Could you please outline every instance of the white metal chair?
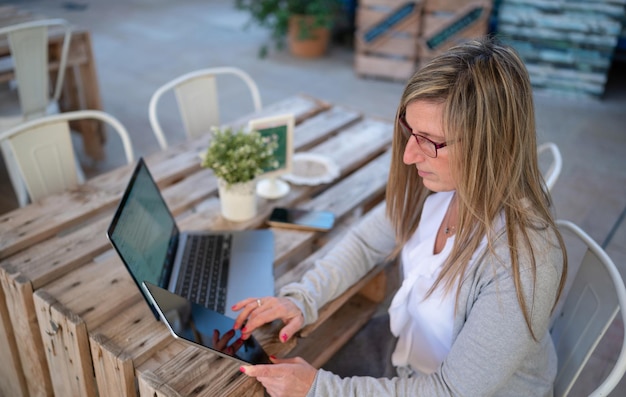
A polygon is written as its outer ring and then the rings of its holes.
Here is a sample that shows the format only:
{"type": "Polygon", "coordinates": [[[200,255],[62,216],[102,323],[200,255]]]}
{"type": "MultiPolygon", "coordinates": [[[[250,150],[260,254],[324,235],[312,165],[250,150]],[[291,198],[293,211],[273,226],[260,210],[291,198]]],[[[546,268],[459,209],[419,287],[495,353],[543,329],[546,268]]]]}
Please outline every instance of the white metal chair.
{"type": "Polygon", "coordinates": [[[562,168],[562,158],[558,146],[554,143],[550,142],[546,142],[538,146],[538,156],[545,152],[549,152],[552,156],[552,160],[549,166],[544,175],[544,178],[548,191],[551,191],[559,176],[562,168]]]}
{"type": "MultiPolygon", "coordinates": [[[[0,37],[6,37],[10,47],[12,68],[16,84],[19,103],[19,109],[13,109],[7,114],[0,114],[0,131],[4,131],[27,120],[59,112],[58,101],[61,94],[65,73],[71,37],[71,28],[68,22],[62,19],[45,19],[16,24],[0,28],[0,37]],[[56,66],[57,70],[53,91],[50,88],[50,81],[48,47],[48,33],[51,28],[60,29],[63,34],[63,39],[60,57],[56,66]]],[[[6,165],[8,174],[20,203],[28,200],[25,186],[22,184],[15,160],[7,146],[0,145],[6,165]]]]}
{"type": "MultiPolygon", "coordinates": [[[[0,133],[0,142],[5,143],[15,158],[22,181],[27,188],[28,194],[33,202],[52,194],[58,193],[77,186],[81,182],[74,149],[71,140],[69,122],[84,119],[94,119],[108,124],[120,136],[128,163],[132,163],[134,158],[132,145],[127,130],[118,120],[104,112],[95,110],[82,110],[41,117],[25,122],[9,130],[0,133]]],[[[19,202],[20,206],[25,206],[29,201],[19,202]]]]}
{"type": "Polygon", "coordinates": [[[162,95],[170,90],[175,91],[179,111],[187,137],[194,137],[208,132],[211,126],[220,126],[220,120],[216,75],[232,75],[240,78],[247,86],[251,95],[255,112],[260,110],[262,106],[259,90],[255,82],[246,72],[234,67],[218,67],[198,70],[183,75],[165,84],[156,90],[151,98],[149,106],[149,119],[153,130],[162,149],[167,148],[167,143],[157,115],[157,107],[162,95]]]}
{"type": "MultiPolygon", "coordinates": [[[[620,273],[613,262],[602,248],[583,230],[571,222],[558,219],[557,224],[565,239],[574,236],[577,243],[582,243],[584,250],[582,260],[577,272],[573,273],[573,282],[555,316],[551,331],[551,335],[555,343],[558,359],[558,370],[554,387],[555,397],[567,396],[589,358],[617,314],[621,310],[621,320],[626,326],[626,289],[620,273]]],[[[621,341],[621,350],[616,362],[608,376],[590,395],[595,397],[608,395],[618,383],[626,371],[626,339],[621,341]]],[[[572,259],[570,254],[572,244],[568,244],[568,260],[572,259]]],[[[570,263],[570,269],[575,270],[574,263],[570,263]]]]}

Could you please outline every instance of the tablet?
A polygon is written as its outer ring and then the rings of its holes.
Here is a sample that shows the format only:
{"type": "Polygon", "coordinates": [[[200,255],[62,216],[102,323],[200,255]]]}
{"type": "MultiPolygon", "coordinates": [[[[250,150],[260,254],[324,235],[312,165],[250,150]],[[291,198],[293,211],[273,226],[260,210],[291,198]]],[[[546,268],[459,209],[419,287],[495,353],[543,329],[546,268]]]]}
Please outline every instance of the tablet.
{"type": "Polygon", "coordinates": [[[234,360],[242,364],[271,364],[269,357],[256,339],[252,336],[246,340],[242,340],[240,330],[233,330],[235,320],[222,314],[190,301],[183,297],[145,281],[141,284],[158,312],[161,319],[175,338],[211,351],[222,357],[234,360]]]}

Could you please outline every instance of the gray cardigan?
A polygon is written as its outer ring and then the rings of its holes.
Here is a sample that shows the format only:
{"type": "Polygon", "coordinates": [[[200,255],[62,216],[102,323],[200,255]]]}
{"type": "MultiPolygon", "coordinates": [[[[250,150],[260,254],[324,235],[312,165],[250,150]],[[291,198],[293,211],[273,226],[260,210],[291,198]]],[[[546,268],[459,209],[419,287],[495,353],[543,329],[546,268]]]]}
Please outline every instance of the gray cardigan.
{"type": "MultiPolygon", "coordinates": [[[[450,352],[438,370],[430,375],[397,376],[392,379],[365,377],[342,378],[320,368],[307,396],[551,396],[556,370],[556,353],[548,331],[551,313],[562,270],[562,255],[552,231],[533,231],[530,237],[537,265],[535,291],[531,289],[533,277],[528,258],[521,258],[522,284],[527,303],[531,309],[532,323],[538,343],[531,337],[519,306],[510,268],[509,253],[505,238],[500,238],[494,245],[496,256],[485,250],[463,280],[454,321],[453,339],[450,352]]],[[[306,325],[316,321],[318,309],[339,295],[363,276],[375,265],[382,262],[395,246],[394,232],[385,214],[385,206],[380,206],[368,214],[346,237],[297,282],[285,285],[278,295],[289,297],[303,312],[306,325]]]]}

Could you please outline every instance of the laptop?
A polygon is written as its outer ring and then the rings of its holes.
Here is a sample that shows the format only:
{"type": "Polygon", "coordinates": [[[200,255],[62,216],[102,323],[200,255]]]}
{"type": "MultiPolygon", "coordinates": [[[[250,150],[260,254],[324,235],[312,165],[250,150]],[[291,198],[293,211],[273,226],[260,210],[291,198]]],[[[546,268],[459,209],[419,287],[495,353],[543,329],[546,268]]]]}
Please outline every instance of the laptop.
{"type": "Polygon", "coordinates": [[[183,341],[209,350],[223,357],[235,360],[244,364],[271,364],[269,357],[257,340],[252,336],[246,340],[242,340],[240,330],[233,330],[234,323],[233,319],[196,303],[191,302],[187,299],[150,283],[144,281],[142,285],[152,304],[157,310],[161,319],[166,325],[171,334],[176,338],[183,341]]]}
{"type": "Polygon", "coordinates": [[[180,231],[143,159],[140,157],[108,229],[107,236],[158,319],[158,312],[141,286],[144,280],[232,318],[238,315],[230,309],[237,301],[250,297],[273,296],[274,292],[273,262],[274,258],[274,239],[271,230],[266,229],[237,231],[180,231]]]}

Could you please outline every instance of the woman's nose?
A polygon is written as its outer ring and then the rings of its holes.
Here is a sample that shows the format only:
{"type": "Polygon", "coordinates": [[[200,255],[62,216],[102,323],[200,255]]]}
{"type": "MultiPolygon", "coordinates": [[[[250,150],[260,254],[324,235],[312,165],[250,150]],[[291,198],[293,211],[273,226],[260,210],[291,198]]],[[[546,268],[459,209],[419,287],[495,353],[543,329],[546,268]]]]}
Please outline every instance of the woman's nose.
{"type": "Polygon", "coordinates": [[[407,165],[418,163],[424,161],[424,155],[421,149],[413,137],[410,137],[405,146],[403,158],[403,162],[407,165]]]}

